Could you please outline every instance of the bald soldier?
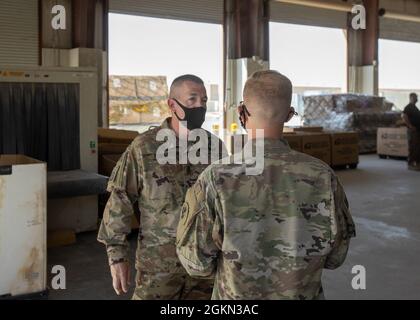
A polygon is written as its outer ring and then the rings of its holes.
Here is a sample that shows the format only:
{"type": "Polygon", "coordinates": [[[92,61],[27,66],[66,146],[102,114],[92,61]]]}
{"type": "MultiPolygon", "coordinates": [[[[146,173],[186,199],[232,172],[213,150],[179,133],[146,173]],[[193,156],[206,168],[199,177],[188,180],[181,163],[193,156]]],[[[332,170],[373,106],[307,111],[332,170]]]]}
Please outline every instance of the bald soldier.
{"type": "Polygon", "coordinates": [[[172,117],[165,120],[162,125],[139,135],[128,148],[118,162],[111,175],[107,189],[111,194],[105,209],[102,223],[98,235],[98,240],[106,245],[114,288],[117,294],[128,293],[130,275],[129,258],[129,245],[126,239],[131,230],[131,221],[134,203],[138,206],[140,213],[140,226],[136,256],[136,286],[133,299],[210,299],[213,280],[193,280],[185,271],[177,258],[175,244],[177,226],[181,209],[187,189],[192,186],[201,172],[208,166],[210,159],[192,164],[189,157],[182,164],[181,157],[198,144],[188,141],[192,131],[204,134],[205,139],[198,139],[201,146],[209,155],[216,150],[220,151],[220,155],[227,154],[223,144],[219,139],[203,129],[200,129],[205,119],[207,98],[206,91],[202,79],[192,75],[184,75],[174,80],[171,86],[168,102],[172,117]],[[176,155],[175,162],[161,162],[162,158],[171,154],[176,155]],[[173,138],[171,143],[171,132],[173,138]]]}
{"type": "Polygon", "coordinates": [[[248,80],[244,89],[244,103],[238,108],[241,122],[248,131],[248,144],[257,149],[255,154],[264,156],[264,167],[261,174],[249,175],[246,168],[252,161],[246,153],[242,163],[222,164],[220,160],[208,167],[200,176],[197,182],[187,193],[177,233],[177,252],[181,262],[192,277],[205,278],[215,275],[215,283],[212,299],[316,299],[323,298],[321,279],[323,268],[334,269],[343,264],[348,250],[350,238],[355,236],[355,230],[344,191],[337,177],[327,164],[310,156],[292,150],[282,136],[284,123],[290,120],[295,111],[291,107],[292,85],[289,79],[275,71],[264,71],[253,74],[248,80]],[[265,134],[262,139],[255,136],[254,129],[264,129],[265,134]]]}

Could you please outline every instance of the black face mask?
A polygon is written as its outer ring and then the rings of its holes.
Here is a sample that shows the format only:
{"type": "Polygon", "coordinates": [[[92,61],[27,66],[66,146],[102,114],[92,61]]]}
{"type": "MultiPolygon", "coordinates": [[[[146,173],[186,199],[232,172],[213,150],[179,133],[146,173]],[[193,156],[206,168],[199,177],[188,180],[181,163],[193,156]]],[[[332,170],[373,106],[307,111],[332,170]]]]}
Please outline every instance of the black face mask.
{"type": "Polygon", "coordinates": [[[184,119],[180,119],[178,116],[176,112],[175,113],[175,114],[179,121],[186,121],[187,123],[187,129],[191,131],[192,130],[196,129],[201,128],[201,127],[205,120],[206,111],[206,107],[201,106],[201,107],[192,108],[188,108],[180,103],[177,99],[173,99],[183,110],[185,114],[185,115],[184,119]]]}

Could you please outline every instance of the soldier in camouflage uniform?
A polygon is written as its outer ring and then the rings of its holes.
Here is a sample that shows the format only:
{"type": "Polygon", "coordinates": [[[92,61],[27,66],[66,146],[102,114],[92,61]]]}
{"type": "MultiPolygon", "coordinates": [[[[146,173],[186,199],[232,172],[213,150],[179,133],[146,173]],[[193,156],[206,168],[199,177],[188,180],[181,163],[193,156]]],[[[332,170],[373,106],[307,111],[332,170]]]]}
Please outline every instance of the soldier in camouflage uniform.
{"type": "Polygon", "coordinates": [[[245,104],[239,107],[241,124],[248,128],[248,143],[256,149],[256,155],[264,154],[264,164],[262,174],[247,176],[246,169],[254,160],[243,152],[244,161],[240,164],[224,164],[220,161],[215,162],[202,173],[194,186],[188,191],[182,210],[177,233],[177,252],[181,262],[191,276],[198,278],[216,277],[212,299],[316,299],[323,298],[321,279],[323,268],[334,269],[342,264],[347,254],[350,238],[355,236],[355,230],[344,191],[337,177],[327,164],[310,156],[291,150],[287,142],[281,138],[284,124],[293,116],[294,110],[290,107],[292,90],[290,80],[275,71],[256,72],[248,81],[244,90],[245,104]],[[252,130],[257,128],[265,129],[264,141],[258,141],[252,130]]]}
{"type": "MultiPolygon", "coordinates": [[[[172,84],[168,104],[174,116],[165,120],[161,126],[139,135],[128,148],[118,162],[111,175],[107,189],[111,194],[105,209],[97,240],[106,245],[114,288],[117,294],[128,292],[129,278],[129,245],[126,239],[131,230],[131,218],[133,214],[133,205],[137,203],[140,213],[140,226],[136,256],[136,286],[133,299],[209,299],[211,295],[213,280],[193,280],[185,271],[177,258],[175,244],[176,230],[182,205],[188,188],[193,185],[200,173],[207,167],[209,162],[202,164],[159,164],[157,157],[158,148],[164,143],[156,140],[160,129],[169,129],[179,134],[182,125],[179,121],[184,117],[189,129],[200,128],[204,120],[207,97],[202,80],[192,75],[178,77],[172,84]]],[[[223,143],[216,137],[205,131],[209,141],[205,148],[213,151],[217,148],[226,154],[223,143]]],[[[186,151],[180,148],[179,137],[174,145],[169,145],[167,152],[175,151],[178,159],[179,154],[186,151]]],[[[193,142],[188,142],[188,149],[192,146],[193,142]]]]}

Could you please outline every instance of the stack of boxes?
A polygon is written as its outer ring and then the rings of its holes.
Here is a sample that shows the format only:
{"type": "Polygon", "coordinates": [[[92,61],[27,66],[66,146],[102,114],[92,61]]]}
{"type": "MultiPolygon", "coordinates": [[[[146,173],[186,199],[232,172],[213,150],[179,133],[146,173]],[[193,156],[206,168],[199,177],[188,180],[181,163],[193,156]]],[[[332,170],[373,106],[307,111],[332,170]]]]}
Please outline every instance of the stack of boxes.
{"type": "Polygon", "coordinates": [[[337,167],[350,166],[350,168],[356,168],[359,161],[359,135],[355,132],[324,132],[322,127],[286,127],[284,130],[284,137],[288,142],[291,148],[297,151],[310,155],[323,161],[333,167],[337,167]]]}
{"type": "MultiPolygon", "coordinates": [[[[349,167],[353,169],[358,167],[359,160],[359,133],[355,132],[324,131],[323,127],[318,127],[304,126],[302,127],[285,127],[283,136],[293,150],[310,155],[321,160],[330,166],[337,169],[349,167]]],[[[238,135],[231,135],[231,145],[235,142],[242,145],[236,146],[236,149],[230,149],[231,154],[236,150],[241,150],[246,142],[246,135],[238,135]]]]}
{"type": "Polygon", "coordinates": [[[98,158],[99,164],[98,162],[99,173],[106,176],[110,176],[114,167],[116,163],[127,148],[131,143],[139,134],[137,131],[120,130],[114,129],[98,128],[98,151],[99,153],[98,158]]]}
{"type": "Polygon", "coordinates": [[[317,126],[322,125],[325,130],[334,131],[356,132],[359,133],[359,153],[374,153],[377,149],[377,129],[380,127],[393,127],[401,117],[401,112],[392,111],[393,105],[381,97],[351,94],[334,94],[328,95],[306,96],[303,98],[305,105],[303,118],[305,126],[317,126]]]}
{"type": "Polygon", "coordinates": [[[135,124],[133,125],[143,124],[144,129],[151,125],[161,124],[162,120],[170,116],[170,111],[167,105],[168,91],[167,81],[166,77],[160,76],[120,76],[114,75],[109,77],[109,121],[111,125],[128,124],[135,124]]]}
{"type": "MultiPolygon", "coordinates": [[[[324,131],[322,127],[284,127],[284,137],[287,141],[292,149],[312,156],[321,160],[333,167],[339,167],[350,166],[350,168],[356,168],[359,161],[359,134],[356,132],[346,132],[324,131]]],[[[136,131],[131,131],[111,129],[103,129],[98,129],[99,173],[109,177],[116,163],[122,154],[138,134],[136,131]]],[[[382,138],[392,139],[396,135],[382,134],[382,138]]],[[[235,141],[244,145],[246,139],[236,139],[235,141]]],[[[390,144],[380,144],[380,146],[387,146],[392,149],[390,144]]],[[[383,153],[391,155],[390,151],[383,153]]],[[[406,141],[406,132],[403,140],[406,141]]],[[[246,136],[238,135],[244,138],[246,136]]],[[[401,134],[396,137],[400,138],[401,134]]],[[[232,139],[231,144],[234,144],[232,139]]]]}

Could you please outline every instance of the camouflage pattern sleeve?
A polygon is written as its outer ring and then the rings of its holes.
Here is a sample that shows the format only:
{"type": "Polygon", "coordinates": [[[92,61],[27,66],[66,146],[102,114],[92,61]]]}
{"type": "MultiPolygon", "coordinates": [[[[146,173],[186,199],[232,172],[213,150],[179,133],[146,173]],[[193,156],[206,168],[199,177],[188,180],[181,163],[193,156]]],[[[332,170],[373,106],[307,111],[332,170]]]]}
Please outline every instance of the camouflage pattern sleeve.
{"type": "Polygon", "coordinates": [[[333,174],[332,181],[332,187],[334,194],[334,202],[335,212],[332,223],[332,230],[335,235],[334,239],[334,243],[331,251],[327,257],[325,265],[325,269],[335,269],[341,266],[346,258],[350,243],[350,239],[356,236],[355,226],[349,210],[349,205],[344,190],[337,177],[333,174]]]}
{"type": "Polygon", "coordinates": [[[181,210],[181,215],[177,231],[177,254],[182,264],[190,276],[198,278],[210,278],[214,276],[216,269],[216,261],[218,254],[222,247],[223,228],[219,217],[220,203],[215,190],[204,174],[197,181],[193,187],[188,190],[184,204],[181,210]]]}
{"type": "Polygon", "coordinates": [[[126,238],[131,231],[131,218],[134,212],[133,205],[138,199],[140,190],[141,183],[139,171],[139,163],[136,154],[136,149],[133,142],[121,157],[114,168],[108,183],[107,190],[111,195],[106,205],[102,221],[97,238],[99,242],[105,244],[110,265],[120,262],[128,261],[129,244],[126,238]]]}

